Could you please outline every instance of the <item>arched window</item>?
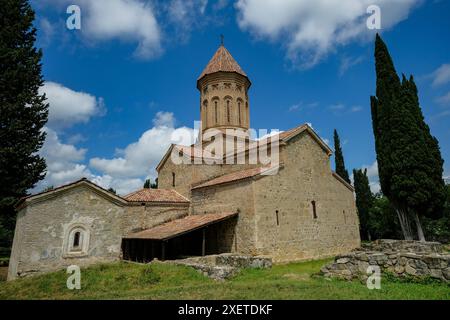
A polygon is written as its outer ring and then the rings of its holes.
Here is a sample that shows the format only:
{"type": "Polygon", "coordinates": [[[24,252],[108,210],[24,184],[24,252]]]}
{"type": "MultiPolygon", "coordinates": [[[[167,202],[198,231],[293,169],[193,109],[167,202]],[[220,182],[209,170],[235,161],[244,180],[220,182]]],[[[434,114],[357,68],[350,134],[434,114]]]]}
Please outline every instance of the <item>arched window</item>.
{"type": "Polygon", "coordinates": [[[206,127],[207,127],[208,117],[208,102],[209,101],[205,100],[203,102],[203,114],[202,121],[204,122],[203,126],[206,127]]]}
{"type": "Polygon", "coordinates": [[[242,100],[240,99],[239,98],[237,102],[238,104],[238,121],[240,126],[242,124],[241,113],[242,113],[241,106],[242,100]]]}
{"type": "Polygon", "coordinates": [[[230,107],[230,100],[227,100],[227,122],[230,123],[231,121],[231,117],[230,112],[231,114],[230,107]]]}
{"type": "Polygon", "coordinates": [[[67,257],[76,256],[83,256],[88,254],[89,244],[89,237],[90,239],[89,229],[83,225],[77,224],[70,228],[65,238],[64,252],[67,257]]]}
{"type": "Polygon", "coordinates": [[[77,231],[74,235],[73,246],[74,249],[78,249],[80,248],[81,232],[77,231]]]}
{"type": "Polygon", "coordinates": [[[217,125],[218,121],[218,102],[216,99],[215,104],[215,122],[217,125]]]}
{"type": "Polygon", "coordinates": [[[172,186],[175,187],[176,185],[176,180],[175,182],[176,176],[174,172],[172,172],[172,186]]]}

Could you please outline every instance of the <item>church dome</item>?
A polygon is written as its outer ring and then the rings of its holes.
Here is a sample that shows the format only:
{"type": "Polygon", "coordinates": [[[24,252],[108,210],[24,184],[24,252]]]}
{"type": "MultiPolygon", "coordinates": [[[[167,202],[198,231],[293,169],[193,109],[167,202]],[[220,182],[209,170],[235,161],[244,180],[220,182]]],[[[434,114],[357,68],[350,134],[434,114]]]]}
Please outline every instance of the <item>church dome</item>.
{"type": "Polygon", "coordinates": [[[207,75],[218,72],[234,72],[248,78],[246,74],[233,57],[230,53],[225,47],[224,45],[221,45],[211,59],[201,74],[196,81],[199,81],[207,75]]]}

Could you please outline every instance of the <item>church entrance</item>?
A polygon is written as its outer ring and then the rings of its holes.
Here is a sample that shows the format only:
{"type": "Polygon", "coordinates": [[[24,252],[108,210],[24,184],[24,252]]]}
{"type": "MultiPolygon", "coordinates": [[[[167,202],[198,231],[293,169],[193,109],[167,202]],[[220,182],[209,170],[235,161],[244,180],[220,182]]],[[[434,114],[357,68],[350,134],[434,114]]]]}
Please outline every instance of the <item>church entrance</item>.
{"type": "Polygon", "coordinates": [[[124,260],[134,261],[144,263],[150,262],[154,259],[165,260],[169,260],[180,259],[189,257],[225,253],[232,251],[235,237],[235,228],[237,221],[237,214],[209,214],[205,215],[194,215],[172,221],[153,228],[129,235],[122,240],[122,251],[124,260]]]}

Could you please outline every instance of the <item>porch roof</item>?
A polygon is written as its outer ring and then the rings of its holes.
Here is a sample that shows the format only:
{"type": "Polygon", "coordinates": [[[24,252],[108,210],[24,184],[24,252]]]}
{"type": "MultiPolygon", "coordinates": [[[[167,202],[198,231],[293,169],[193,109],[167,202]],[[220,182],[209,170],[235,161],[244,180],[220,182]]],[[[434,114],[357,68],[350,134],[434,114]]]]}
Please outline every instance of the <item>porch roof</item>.
{"type": "Polygon", "coordinates": [[[236,212],[227,212],[229,213],[210,214],[190,215],[184,218],[178,219],[138,232],[130,234],[124,237],[124,239],[135,239],[158,240],[167,240],[196,230],[206,226],[226,220],[238,215],[236,212]]]}

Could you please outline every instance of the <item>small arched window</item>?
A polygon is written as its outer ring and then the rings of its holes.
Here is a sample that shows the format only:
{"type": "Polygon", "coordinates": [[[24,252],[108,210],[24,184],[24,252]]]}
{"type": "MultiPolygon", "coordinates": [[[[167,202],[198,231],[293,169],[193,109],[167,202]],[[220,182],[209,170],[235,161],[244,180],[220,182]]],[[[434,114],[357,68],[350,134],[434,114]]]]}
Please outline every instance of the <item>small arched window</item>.
{"type": "Polygon", "coordinates": [[[172,172],[172,186],[175,187],[176,185],[176,180],[175,182],[176,176],[174,172],[172,172]]]}
{"type": "Polygon", "coordinates": [[[227,100],[227,122],[230,123],[231,121],[231,113],[230,106],[230,102],[231,101],[227,100]]]}
{"type": "Polygon", "coordinates": [[[74,235],[73,246],[74,249],[79,249],[80,247],[80,242],[81,234],[78,230],[74,235]]]}
{"type": "Polygon", "coordinates": [[[242,102],[240,99],[237,101],[238,105],[238,121],[240,126],[242,122],[241,117],[242,110],[241,109],[241,102],[242,102]]]}
{"type": "Polygon", "coordinates": [[[65,240],[64,251],[67,256],[83,256],[88,253],[89,245],[89,237],[90,239],[88,228],[82,225],[77,224],[69,230],[66,236],[65,240]]]}
{"type": "Polygon", "coordinates": [[[215,103],[215,121],[217,124],[218,120],[218,101],[213,102],[215,103]]]}

